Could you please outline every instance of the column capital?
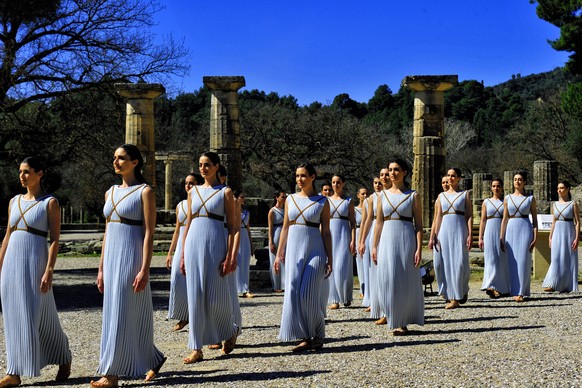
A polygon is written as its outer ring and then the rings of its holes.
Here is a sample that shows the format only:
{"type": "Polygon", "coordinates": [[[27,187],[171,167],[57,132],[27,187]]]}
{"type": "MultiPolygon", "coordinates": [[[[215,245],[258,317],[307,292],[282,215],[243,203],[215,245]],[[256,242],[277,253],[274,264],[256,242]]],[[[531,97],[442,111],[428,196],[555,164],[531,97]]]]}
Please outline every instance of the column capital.
{"type": "Polygon", "coordinates": [[[443,92],[451,88],[458,83],[458,75],[416,75],[412,76],[407,76],[402,80],[401,85],[410,89],[416,92],[423,91],[432,91],[443,92]]]}
{"type": "Polygon", "coordinates": [[[163,85],[159,84],[141,83],[115,83],[114,86],[118,94],[123,97],[131,99],[153,99],[165,93],[166,91],[163,85]]]}
{"type": "Polygon", "coordinates": [[[213,91],[237,91],[246,85],[246,82],[244,76],[203,76],[203,84],[213,91]]]}

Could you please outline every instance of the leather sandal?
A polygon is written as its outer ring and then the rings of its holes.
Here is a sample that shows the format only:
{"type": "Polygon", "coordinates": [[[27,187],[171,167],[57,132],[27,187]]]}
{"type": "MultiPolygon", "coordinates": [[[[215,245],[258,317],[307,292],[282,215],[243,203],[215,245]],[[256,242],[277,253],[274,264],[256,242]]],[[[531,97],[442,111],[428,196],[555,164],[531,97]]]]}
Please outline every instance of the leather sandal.
{"type": "Polygon", "coordinates": [[[460,307],[459,301],[452,299],[445,307],[445,309],[455,309],[459,307],[460,307]]]}
{"type": "Polygon", "coordinates": [[[118,376],[110,375],[104,375],[106,376],[102,376],[99,380],[95,381],[91,380],[90,384],[92,387],[103,388],[114,388],[118,387],[118,376]]]}
{"type": "Polygon", "coordinates": [[[404,336],[408,334],[408,329],[405,327],[401,327],[396,329],[392,331],[393,336],[404,336]]]}
{"type": "Polygon", "coordinates": [[[312,341],[312,349],[316,351],[321,350],[323,347],[324,343],[324,339],[319,337],[314,337],[312,341]]]}
{"type": "Polygon", "coordinates": [[[228,355],[229,354],[233,351],[236,344],[237,339],[238,335],[238,330],[232,337],[224,341],[224,343],[222,349],[222,354],[228,355]]]}
{"type": "Polygon", "coordinates": [[[167,360],[167,357],[163,357],[163,358],[159,364],[155,367],[150,370],[146,373],[145,380],[147,382],[153,380],[157,375],[164,364],[167,360]]]}
{"type": "Polygon", "coordinates": [[[190,364],[198,362],[203,361],[203,354],[201,350],[194,350],[189,356],[183,359],[184,364],[190,364]]]}
{"type": "Polygon", "coordinates": [[[375,321],[374,324],[377,325],[386,325],[387,323],[387,318],[385,317],[381,317],[381,318],[375,321]]]}
{"type": "Polygon", "coordinates": [[[331,305],[330,303],[329,309],[333,310],[338,309],[339,309],[340,305],[339,307],[339,303],[332,303],[331,305]]]}
{"type": "Polygon", "coordinates": [[[64,381],[68,379],[71,373],[71,362],[68,363],[59,365],[59,368],[56,376],[55,379],[56,382],[64,381]]]}
{"type": "Polygon", "coordinates": [[[308,339],[306,339],[304,340],[292,349],[292,352],[296,352],[295,353],[304,351],[312,349],[312,344],[310,340],[308,339]]]}
{"type": "Polygon", "coordinates": [[[4,388],[17,387],[21,384],[21,380],[19,375],[14,375],[6,374],[0,381],[0,388],[4,388]]]}
{"type": "Polygon", "coordinates": [[[181,320],[173,327],[173,331],[179,331],[183,329],[188,323],[188,321],[186,320],[181,320]]]}

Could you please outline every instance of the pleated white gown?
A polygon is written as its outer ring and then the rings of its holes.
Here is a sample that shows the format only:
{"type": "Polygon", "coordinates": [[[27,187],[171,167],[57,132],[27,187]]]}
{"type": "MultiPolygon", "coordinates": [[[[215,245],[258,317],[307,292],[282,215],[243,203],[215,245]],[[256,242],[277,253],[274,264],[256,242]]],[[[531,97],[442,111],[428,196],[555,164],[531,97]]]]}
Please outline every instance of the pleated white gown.
{"type": "Polygon", "coordinates": [[[564,203],[556,202],[553,206],[553,214],[555,221],[554,231],[552,235],[551,262],[547,274],[543,283],[543,287],[550,287],[556,291],[563,292],[578,291],[578,255],[577,250],[572,250],[571,245],[575,238],[577,231],[575,230],[574,217],[574,210],[573,201],[564,203]]]}
{"type": "Polygon", "coordinates": [[[9,216],[9,225],[18,228],[11,233],[1,273],[2,316],[3,314],[7,359],[7,374],[26,376],[39,376],[41,368],[47,365],[56,364],[60,365],[71,362],[72,357],[69,348],[68,339],[61,327],[58,317],[52,289],[45,293],[41,293],[40,285],[48,260],[47,238],[26,231],[26,224],[42,232],[48,232],[47,208],[52,196],[48,196],[38,200],[26,200],[20,195],[11,200],[11,212],[9,216]],[[24,221],[20,217],[19,204],[24,216],[24,221]]]}
{"type": "Polygon", "coordinates": [[[219,268],[226,256],[227,244],[225,237],[224,219],[225,213],[224,192],[227,186],[220,185],[213,187],[207,187],[195,186],[191,191],[192,214],[200,215],[192,220],[186,239],[184,248],[189,314],[189,337],[188,348],[193,349],[202,349],[203,345],[214,344],[230,338],[239,330],[236,323],[232,293],[234,283],[229,285],[229,281],[234,281],[233,275],[220,276],[219,268]]]}
{"type": "MultiPolygon", "coordinates": [[[[362,256],[357,253],[355,258],[358,278],[359,283],[360,287],[360,292],[363,296],[366,294],[367,278],[367,274],[364,267],[364,261],[362,256]]],[[[362,211],[359,207],[355,207],[356,231],[356,245],[359,240],[362,218],[362,211]]]]}
{"type": "Polygon", "coordinates": [[[115,185],[107,191],[107,202],[104,206],[104,216],[110,219],[107,226],[104,249],[103,268],[104,284],[103,317],[100,359],[98,373],[105,375],[114,375],[134,377],[142,377],[146,372],[160,364],[164,356],[154,345],[153,310],[151,291],[149,282],[144,290],[138,293],[134,293],[132,284],[142,265],[143,257],[144,227],[119,222],[120,218],[143,222],[142,190],[147,186],[143,184],[124,188],[115,185]]]}
{"type": "MultiPolygon", "coordinates": [[[[373,225],[364,242],[365,247],[364,254],[361,256],[364,275],[364,289],[362,304],[365,308],[370,306],[370,263],[371,259],[369,249],[369,242],[370,234],[373,233],[373,225]]],[[[368,199],[364,202],[364,206],[366,209],[366,213],[368,210],[368,199]]]]}
{"type": "Polygon", "coordinates": [[[466,193],[463,191],[455,193],[440,193],[439,198],[443,215],[438,237],[442,263],[443,285],[443,294],[447,300],[461,300],[468,294],[470,269],[466,241],[468,234],[467,223],[465,219],[466,203],[466,193]]]}
{"type": "Polygon", "coordinates": [[[501,249],[500,244],[500,232],[503,214],[503,201],[489,198],[484,201],[487,217],[483,239],[484,243],[484,272],[481,290],[493,289],[502,294],[509,293],[510,288],[509,271],[507,256],[501,249]]]}
{"type": "Polygon", "coordinates": [[[172,261],[170,290],[168,316],[168,319],[176,319],[182,321],[188,321],[188,309],[187,294],[186,279],[180,270],[180,262],[183,245],[183,234],[185,227],[185,223],[187,215],[187,200],[183,200],[178,205],[176,209],[176,214],[177,220],[180,224],[178,240],[172,261]]]}
{"type": "Polygon", "coordinates": [[[332,236],[333,270],[329,279],[329,287],[328,304],[338,303],[345,304],[351,303],[353,299],[353,257],[350,251],[349,247],[351,240],[351,232],[349,218],[349,208],[352,198],[348,198],[335,200],[329,197],[330,207],[330,231],[332,236]]]}
{"type": "MultiPolygon", "coordinates": [[[[279,274],[276,274],[274,268],[274,264],[276,257],[276,253],[272,253],[269,249],[270,265],[270,271],[273,290],[284,290],[285,288],[284,282],[285,276],[284,262],[280,264],[280,269],[279,274]]],[[[273,221],[273,243],[278,250],[280,235],[284,219],[284,210],[274,207],[270,211],[274,214],[273,221]]]]}
{"type": "Polygon", "coordinates": [[[533,228],[529,216],[533,196],[516,196],[511,194],[506,196],[504,202],[509,214],[510,218],[507,225],[505,237],[505,245],[509,268],[510,280],[510,292],[511,296],[530,296],[531,272],[531,253],[528,248],[533,238],[533,228]]]}
{"type": "Polygon", "coordinates": [[[413,215],[414,191],[410,191],[400,194],[393,194],[384,189],[382,193],[382,209],[385,216],[381,237],[378,246],[378,254],[377,276],[380,304],[386,313],[389,328],[394,329],[412,324],[424,325],[424,297],[421,282],[420,268],[414,266],[414,257],[417,246],[416,241],[416,235],[412,221],[413,215]]]}
{"type": "MultiPolygon", "coordinates": [[[[445,277],[441,251],[438,245],[435,247],[433,247],[433,262],[436,280],[438,292],[438,295],[444,296],[445,292],[445,277]]],[[[439,198],[435,202],[435,207],[438,206],[439,198]]]]}
{"type": "Polygon", "coordinates": [[[249,238],[249,229],[250,213],[246,209],[241,214],[241,218],[240,241],[238,254],[236,274],[237,286],[237,290],[239,294],[249,292],[250,261],[251,253],[251,242],[249,238]]]}
{"type": "Polygon", "coordinates": [[[327,259],[323,239],[319,228],[320,218],[327,197],[319,195],[307,198],[299,197],[296,193],[287,197],[286,204],[289,220],[297,222],[289,226],[285,258],[286,267],[285,290],[279,339],[283,341],[292,341],[300,339],[325,338],[325,323],[324,312],[321,305],[323,282],[327,259]],[[306,221],[312,223],[312,226],[306,225],[306,221]]]}
{"type": "Polygon", "coordinates": [[[373,319],[378,319],[386,315],[384,311],[383,311],[379,301],[377,278],[377,266],[373,261],[371,257],[371,247],[373,239],[374,230],[377,214],[377,205],[378,193],[376,192],[372,194],[373,218],[373,223],[369,231],[366,241],[366,252],[364,261],[369,263],[368,271],[369,283],[369,297],[370,317],[373,319]]]}

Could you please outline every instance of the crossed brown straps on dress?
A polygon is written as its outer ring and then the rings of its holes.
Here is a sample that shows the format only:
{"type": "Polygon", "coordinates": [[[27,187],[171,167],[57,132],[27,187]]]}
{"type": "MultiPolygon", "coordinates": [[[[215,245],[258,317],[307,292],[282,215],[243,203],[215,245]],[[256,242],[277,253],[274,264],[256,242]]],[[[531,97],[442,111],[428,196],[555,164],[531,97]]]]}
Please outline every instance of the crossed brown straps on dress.
{"type": "MultiPolygon", "coordinates": [[[[279,215],[284,217],[284,212],[280,209],[276,207],[273,207],[273,211],[278,213],[279,215]]],[[[284,224],[282,223],[274,223],[273,226],[274,227],[282,226],[284,224]]]]}
{"type": "Polygon", "coordinates": [[[196,185],[194,188],[201,202],[201,204],[197,211],[192,215],[193,218],[202,217],[206,217],[223,222],[224,222],[224,217],[210,212],[208,210],[206,207],[206,204],[210,199],[221,191],[221,189],[216,189],[208,198],[204,199],[202,197],[196,185]],[[200,214],[200,211],[203,207],[206,212],[206,214],[200,214]]]}
{"type": "Polygon", "coordinates": [[[22,195],[20,195],[17,202],[19,213],[20,211],[20,216],[14,225],[10,227],[10,231],[13,232],[17,230],[25,231],[30,233],[36,235],[43,237],[48,237],[48,232],[43,231],[29,226],[26,220],[25,215],[26,213],[41,202],[41,201],[50,196],[50,195],[45,196],[38,200],[32,205],[24,211],[22,211],[20,200],[21,200],[22,195]],[[21,220],[25,223],[25,228],[18,228],[18,224],[21,220]]]}
{"type": "Polygon", "coordinates": [[[485,200],[489,201],[495,210],[493,214],[491,216],[487,216],[486,219],[501,218],[503,216],[501,211],[500,210],[503,206],[503,202],[498,206],[497,206],[489,199],[487,199],[485,200]],[[497,215],[498,213],[498,217],[497,215]]]}
{"type": "Polygon", "coordinates": [[[399,214],[397,210],[412,194],[413,193],[407,194],[405,198],[400,201],[396,207],[392,204],[390,200],[385,191],[383,191],[384,196],[388,202],[389,205],[392,206],[392,210],[389,215],[385,216],[384,217],[384,221],[391,220],[397,220],[410,222],[414,221],[412,217],[403,216],[399,214]],[[392,218],[392,216],[395,212],[399,217],[400,218],[392,218]]]}
{"type": "Polygon", "coordinates": [[[303,212],[320,201],[314,201],[303,209],[300,208],[296,202],[293,195],[290,196],[290,197],[298,210],[299,210],[299,214],[297,216],[294,220],[289,221],[289,226],[296,225],[303,225],[312,227],[319,228],[319,223],[312,222],[307,220],[304,215],[303,212]],[[299,217],[303,217],[304,223],[298,223],[297,220],[299,217]]]}
{"type": "Polygon", "coordinates": [[[349,221],[349,217],[340,215],[339,212],[339,208],[346,200],[347,199],[342,199],[342,201],[336,206],[331,198],[329,201],[330,203],[333,207],[334,208],[330,215],[330,219],[334,219],[347,220],[349,221]],[[335,214],[338,214],[338,217],[334,217],[335,214]]]}
{"type": "MultiPolygon", "coordinates": [[[[179,205],[182,210],[183,213],[187,215],[187,212],[185,208],[184,210],[184,201],[181,201],[179,205]]],[[[180,222],[180,226],[185,226],[186,224],[186,219],[185,217],[184,221],[180,222]]]]}
{"type": "MultiPolygon", "coordinates": [[[[356,211],[362,215],[362,209],[361,211],[359,207],[355,207],[355,211],[356,211]]],[[[357,224],[356,222],[356,228],[358,228],[362,225],[361,224],[357,224]]]]}
{"type": "Polygon", "coordinates": [[[524,203],[527,200],[528,196],[524,196],[524,198],[519,205],[516,205],[514,201],[513,200],[511,195],[508,196],[508,197],[516,208],[516,210],[513,214],[508,217],[511,218],[528,218],[528,215],[524,215],[521,211],[520,209],[521,207],[524,203]],[[519,213],[519,215],[516,214],[519,213]]]}
{"type": "Polygon", "coordinates": [[[448,198],[444,192],[442,196],[446,199],[449,204],[448,210],[443,212],[443,215],[460,215],[464,216],[465,212],[463,211],[455,210],[454,205],[455,201],[456,201],[463,196],[465,192],[461,191],[457,197],[451,202],[448,198]],[[450,210],[453,209],[452,211],[450,210]]]}
{"type": "Polygon", "coordinates": [[[129,225],[136,226],[143,226],[143,220],[136,220],[130,219],[123,217],[119,214],[117,210],[117,206],[125,199],[132,194],[141,188],[145,186],[145,184],[141,184],[126,194],[115,204],[114,197],[114,192],[115,186],[112,186],[111,191],[110,199],[112,204],[112,213],[115,212],[119,218],[119,220],[112,220],[111,215],[106,218],[106,222],[117,222],[129,225]]]}
{"type": "MultiPolygon", "coordinates": [[[[558,211],[558,215],[553,218],[557,221],[565,221],[569,222],[573,221],[573,218],[566,218],[562,213],[569,207],[574,203],[572,201],[566,205],[561,211],[558,211]]],[[[558,210],[555,203],[554,206],[554,207],[557,211],[558,210]]]]}

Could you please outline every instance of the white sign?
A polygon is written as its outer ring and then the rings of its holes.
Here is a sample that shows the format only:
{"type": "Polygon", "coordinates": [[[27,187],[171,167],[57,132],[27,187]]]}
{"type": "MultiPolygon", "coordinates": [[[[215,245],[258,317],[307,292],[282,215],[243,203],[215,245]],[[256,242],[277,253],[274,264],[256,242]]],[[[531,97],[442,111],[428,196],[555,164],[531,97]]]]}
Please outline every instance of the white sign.
{"type": "MultiPolygon", "coordinates": [[[[551,229],[553,219],[553,215],[549,214],[538,214],[537,216],[538,226],[538,230],[541,231],[550,231],[551,229]]],[[[530,217],[531,219],[531,214],[530,217]]]]}

